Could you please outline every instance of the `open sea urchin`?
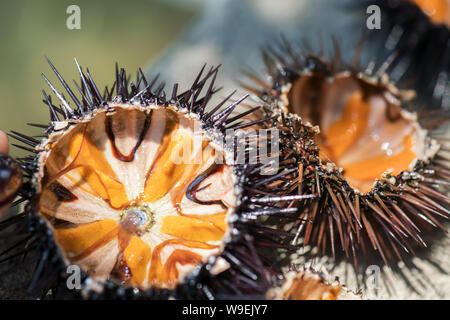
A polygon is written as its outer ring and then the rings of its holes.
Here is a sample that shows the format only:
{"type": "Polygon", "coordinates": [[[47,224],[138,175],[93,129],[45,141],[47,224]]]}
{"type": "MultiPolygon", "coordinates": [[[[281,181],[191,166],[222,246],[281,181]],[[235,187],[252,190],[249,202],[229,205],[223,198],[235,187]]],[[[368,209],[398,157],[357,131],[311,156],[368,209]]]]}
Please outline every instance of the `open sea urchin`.
{"type": "Polygon", "coordinates": [[[37,177],[40,182],[39,212],[51,226],[55,237],[66,258],[89,272],[92,278],[104,280],[110,277],[121,283],[129,283],[144,289],[151,286],[172,288],[190,271],[210,256],[219,254],[222,250],[222,240],[228,231],[227,222],[236,204],[234,189],[236,178],[228,164],[217,164],[217,159],[225,152],[204,138],[196,150],[193,145],[196,119],[190,119],[178,109],[151,107],[144,109],[118,103],[91,115],[90,119],[78,122],[65,130],[54,132],[45,143],[39,147],[42,151],[39,159],[41,170],[37,177]],[[186,145],[192,149],[176,159],[186,145]]]}
{"type": "Polygon", "coordinates": [[[64,288],[68,265],[76,265],[82,269],[82,293],[89,298],[115,297],[142,298],[187,298],[208,299],[247,296],[264,296],[270,286],[272,261],[264,256],[262,248],[283,248],[285,233],[267,228],[257,222],[257,217],[275,214],[284,210],[271,205],[282,198],[259,193],[252,189],[268,179],[264,172],[271,162],[234,163],[236,153],[248,153],[259,145],[231,146],[227,141],[227,132],[237,130],[253,126],[267,120],[249,121],[246,117],[255,109],[238,114],[232,112],[245,97],[224,106],[230,96],[211,109],[208,104],[216,90],[214,86],[218,68],[212,68],[207,72],[202,68],[190,89],[179,94],[177,83],[167,98],[163,84],[156,86],[156,78],[149,83],[139,70],[135,84],[131,82],[124,70],[116,67],[116,78],[111,90],[106,87],[102,95],[90,74],[77,64],[81,83],[74,82],[79,94],[73,92],[49,60],[50,65],[72,101],[67,100],[43,74],[44,79],[58,99],[59,107],[44,90],[44,101],[50,112],[50,125],[32,124],[45,130],[44,138],[40,139],[15,132],[11,136],[22,143],[18,146],[32,154],[19,160],[25,174],[25,181],[18,202],[25,202],[23,212],[0,224],[2,231],[14,224],[13,235],[18,241],[1,252],[1,263],[35,250],[35,270],[29,289],[44,295],[53,290],[64,288]]]}
{"type": "MultiPolygon", "coordinates": [[[[450,173],[447,168],[448,160],[438,139],[433,136],[435,128],[428,119],[406,109],[413,92],[398,90],[385,73],[391,60],[386,61],[378,70],[374,70],[375,65],[371,63],[364,72],[359,66],[359,52],[350,66],[343,62],[338,47],[332,60],[294,49],[287,41],[283,41],[279,48],[264,49],[263,55],[270,81],[251,75],[258,87],[244,86],[270,106],[263,109],[267,116],[278,116],[269,126],[287,129],[281,140],[282,149],[280,162],[291,162],[291,170],[285,181],[280,181],[291,194],[317,194],[316,198],[292,201],[284,204],[299,209],[297,222],[285,225],[295,236],[292,244],[312,245],[333,256],[342,251],[357,265],[358,257],[372,258],[379,255],[385,262],[403,258],[403,253],[411,254],[417,246],[426,246],[423,236],[424,232],[436,228],[442,228],[441,219],[447,219],[450,214],[448,207],[450,200],[446,195],[450,173]],[[296,127],[286,122],[298,123],[300,119],[318,127],[314,145],[305,145],[305,140],[296,131],[296,127]],[[306,158],[310,165],[304,166],[306,158]]],[[[434,119],[440,116],[439,112],[434,114],[434,119]]]]}

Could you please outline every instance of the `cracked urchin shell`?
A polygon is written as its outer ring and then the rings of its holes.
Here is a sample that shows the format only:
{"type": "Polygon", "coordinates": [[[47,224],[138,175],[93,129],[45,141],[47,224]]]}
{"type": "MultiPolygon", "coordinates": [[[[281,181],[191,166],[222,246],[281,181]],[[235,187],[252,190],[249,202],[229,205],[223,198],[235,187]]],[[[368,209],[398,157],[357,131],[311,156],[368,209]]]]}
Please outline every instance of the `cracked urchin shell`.
{"type": "Polygon", "coordinates": [[[43,76],[61,104],[58,108],[44,91],[44,100],[50,112],[50,125],[32,124],[46,131],[42,140],[18,133],[10,135],[23,143],[19,147],[33,154],[18,160],[27,177],[18,202],[26,201],[23,212],[0,224],[0,230],[16,224],[12,234],[19,240],[2,253],[2,262],[36,249],[36,267],[30,286],[31,290],[45,294],[51,289],[64,289],[68,265],[77,265],[82,271],[82,293],[88,298],[188,298],[207,299],[264,295],[269,285],[267,266],[272,263],[260,251],[265,247],[283,248],[284,232],[274,232],[271,237],[266,237],[266,228],[258,223],[255,217],[280,212],[279,208],[271,207],[272,199],[266,195],[254,194],[251,187],[268,178],[263,173],[269,163],[235,163],[234,158],[240,147],[233,148],[226,141],[226,132],[253,126],[254,122],[244,121],[248,112],[231,116],[234,109],[245,97],[222,109],[228,98],[210,110],[206,109],[214,90],[214,81],[219,68],[211,68],[205,75],[203,68],[189,90],[178,94],[178,84],[173,87],[171,98],[167,100],[163,84],[153,91],[154,81],[149,84],[140,71],[135,83],[130,83],[124,70],[116,68],[116,80],[112,88],[101,95],[88,70],[85,74],[77,63],[82,85],[75,83],[80,96],[74,94],[49,60],[51,67],[74,103],[75,107],[43,76]]]}
{"type": "Polygon", "coordinates": [[[416,246],[426,246],[422,236],[424,232],[443,227],[440,221],[449,217],[448,205],[450,200],[446,195],[449,175],[445,141],[436,136],[436,120],[442,120],[443,111],[428,115],[418,115],[406,106],[414,108],[409,101],[414,96],[413,92],[399,90],[385,72],[389,65],[389,60],[376,71],[372,63],[363,71],[359,66],[359,52],[351,65],[342,62],[337,44],[334,58],[330,61],[323,57],[296,50],[286,41],[282,41],[280,48],[269,48],[263,51],[269,82],[251,73],[250,77],[259,87],[244,86],[270,106],[263,109],[267,115],[275,118],[268,127],[287,128],[280,139],[282,149],[280,162],[291,162],[283,187],[292,194],[315,194],[316,198],[284,202],[279,205],[300,209],[295,223],[285,224],[285,228],[295,233],[294,244],[312,245],[333,256],[342,251],[357,264],[357,257],[363,256],[369,259],[381,256],[385,263],[403,257],[401,251],[412,254],[416,246]],[[316,129],[315,143],[306,145],[293,123],[305,122],[316,129]]]}

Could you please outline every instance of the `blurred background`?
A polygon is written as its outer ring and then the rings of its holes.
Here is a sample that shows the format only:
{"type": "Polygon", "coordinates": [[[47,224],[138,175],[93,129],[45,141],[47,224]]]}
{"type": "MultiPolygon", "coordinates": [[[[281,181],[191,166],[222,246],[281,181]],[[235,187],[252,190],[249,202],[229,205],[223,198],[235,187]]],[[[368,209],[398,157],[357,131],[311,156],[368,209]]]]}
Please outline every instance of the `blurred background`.
{"type": "MultiPolygon", "coordinates": [[[[179,38],[183,31],[193,20],[198,13],[196,5],[185,5],[181,2],[161,1],[121,1],[117,0],[99,1],[65,1],[43,1],[23,0],[3,2],[0,16],[1,40],[0,59],[1,63],[0,84],[1,105],[0,110],[0,128],[5,131],[14,130],[27,133],[31,129],[24,124],[28,122],[48,123],[48,110],[42,102],[42,89],[48,91],[40,73],[44,73],[54,81],[54,76],[44,57],[48,56],[70,84],[74,78],[78,81],[74,60],[75,56],[81,65],[89,68],[97,83],[101,85],[112,84],[114,77],[114,65],[116,61],[122,66],[134,73],[138,67],[144,68],[150,64],[175,41],[179,38]],[[70,15],[66,13],[67,6],[77,4],[81,10],[81,29],[68,30],[66,21],[70,15]]],[[[13,155],[21,154],[14,146],[11,150],[13,155]]]]}
{"type": "MultiPolygon", "coordinates": [[[[26,133],[36,132],[25,123],[48,123],[48,109],[42,102],[42,89],[50,92],[41,76],[42,72],[56,85],[60,86],[43,56],[48,56],[70,85],[73,79],[79,80],[74,62],[74,56],[83,67],[89,67],[95,81],[101,87],[113,84],[115,61],[133,75],[140,66],[150,74],[161,73],[161,78],[173,83],[189,84],[204,63],[224,65],[217,82],[225,87],[223,95],[237,87],[240,73],[245,68],[250,67],[262,71],[259,48],[279,38],[281,34],[294,41],[309,39],[313,45],[318,43],[318,39],[329,40],[331,34],[339,37],[342,44],[353,43],[365,26],[365,12],[356,10],[355,1],[309,0],[141,0],[121,1],[117,0],[99,1],[78,0],[44,1],[23,0],[2,3],[2,10],[0,14],[1,67],[0,80],[0,129],[6,131],[15,130],[26,133]],[[81,29],[68,29],[66,22],[71,15],[66,12],[67,8],[74,4],[80,7],[81,29]]],[[[18,156],[24,153],[19,149],[11,147],[12,156],[18,156]]]]}

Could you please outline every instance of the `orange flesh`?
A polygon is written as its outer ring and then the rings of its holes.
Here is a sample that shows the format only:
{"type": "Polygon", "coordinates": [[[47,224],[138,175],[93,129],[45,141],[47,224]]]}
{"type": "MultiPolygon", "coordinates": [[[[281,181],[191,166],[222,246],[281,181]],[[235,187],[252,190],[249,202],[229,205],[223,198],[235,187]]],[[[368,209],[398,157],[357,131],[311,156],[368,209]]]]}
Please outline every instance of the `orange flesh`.
{"type": "MultiPolygon", "coordinates": [[[[126,283],[143,288],[150,286],[172,287],[177,284],[179,273],[176,266],[183,265],[198,265],[204,258],[191,250],[196,249],[217,249],[217,245],[208,244],[208,242],[220,241],[226,232],[226,211],[212,214],[188,215],[179,210],[179,203],[173,203],[179,214],[166,216],[161,220],[160,231],[171,238],[152,247],[146,243],[137,235],[130,234],[122,228],[118,222],[111,219],[105,219],[69,228],[55,228],[55,236],[69,258],[80,260],[88,256],[115,237],[119,237],[119,250],[122,254],[122,260],[128,271],[128,278],[120,280],[126,283]],[[174,248],[163,264],[161,260],[161,252],[167,245],[178,244],[184,248],[174,248]]],[[[152,203],[177,190],[175,199],[171,196],[173,202],[180,201],[187,187],[199,174],[198,170],[213,154],[209,153],[201,164],[175,164],[173,158],[181,154],[182,147],[187,143],[192,145],[192,140],[188,135],[177,132],[178,125],[167,125],[170,129],[163,137],[152,165],[146,176],[145,188],[138,199],[128,199],[124,187],[118,179],[103,153],[87,136],[84,129],[74,133],[68,149],[69,157],[60,167],[61,172],[48,171],[56,177],[62,174],[78,185],[84,191],[102,199],[113,209],[120,210],[138,204],[152,203]],[[182,189],[183,193],[180,198],[178,189],[182,189]]],[[[209,142],[203,141],[203,147],[207,146],[209,142]]],[[[50,177],[52,181],[56,178],[50,177]]]]}
{"type": "MultiPolygon", "coordinates": [[[[117,179],[115,174],[106,160],[103,154],[98,149],[86,136],[83,132],[77,132],[71,141],[69,148],[69,155],[74,160],[70,166],[76,167],[84,181],[96,195],[108,201],[113,208],[123,208],[128,202],[124,187],[117,179]]],[[[84,190],[90,192],[87,188],[84,190]]]]}
{"type": "Polygon", "coordinates": [[[55,229],[55,236],[58,241],[62,247],[64,247],[66,251],[71,252],[77,254],[87,249],[103,238],[109,233],[117,226],[114,220],[108,219],[103,220],[84,225],[80,225],[76,228],[60,229],[55,229]]]}
{"type": "Polygon", "coordinates": [[[332,124],[324,135],[329,147],[328,151],[333,159],[338,159],[352,146],[354,142],[360,138],[366,129],[369,117],[370,109],[370,104],[369,104],[363,100],[361,94],[355,93],[350,98],[343,112],[341,119],[332,124]]]}
{"type": "Polygon", "coordinates": [[[432,21],[438,24],[444,24],[450,27],[450,5],[448,0],[412,0],[416,5],[421,8],[422,11],[429,16],[432,21]]]}
{"type": "Polygon", "coordinates": [[[132,277],[129,281],[133,284],[139,285],[144,282],[147,272],[147,265],[150,260],[151,256],[151,251],[149,246],[138,237],[134,236],[126,248],[123,253],[127,266],[130,268],[132,277]]]}
{"type": "Polygon", "coordinates": [[[322,133],[318,140],[318,144],[320,148],[320,157],[325,160],[329,160],[333,162],[338,166],[343,168],[345,177],[352,186],[364,193],[370,191],[376,178],[381,178],[383,173],[388,172],[395,176],[408,168],[417,156],[413,151],[414,143],[412,136],[405,136],[402,150],[391,154],[385,152],[381,155],[361,161],[356,161],[343,166],[340,165],[340,159],[351,146],[354,145],[367,129],[371,107],[369,102],[365,101],[360,93],[354,93],[350,98],[345,107],[341,117],[329,127],[326,131],[322,133]]]}
{"type": "Polygon", "coordinates": [[[216,241],[222,239],[225,228],[225,214],[221,214],[214,217],[211,217],[196,219],[191,216],[166,216],[163,220],[161,231],[172,236],[189,240],[204,242],[211,241],[216,241]],[[216,224],[212,221],[216,220],[216,224]]]}
{"type": "Polygon", "coordinates": [[[164,266],[161,264],[161,252],[167,244],[177,244],[182,245],[188,248],[209,249],[216,247],[199,242],[182,241],[174,239],[165,241],[156,247],[155,248],[152,253],[152,262],[150,266],[148,281],[150,286],[160,286],[163,284],[168,284],[172,287],[178,276],[178,272],[174,268],[176,263],[183,265],[189,264],[194,265],[201,263],[201,256],[189,250],[175,249],[168,258],[164,266]]]}
{"type": "Polygon", "coordinates": [[[166,135],[162,144],[165,148],[159,159],[157,159],[150,173],[150,176],[146,183],[145,187],[143,201],[152,202],[158,200],[168,193],[178,181],[186,168],[186,164],[176,164],[173,160],[180,152],[184,143],[191,143],[189,137],[178,134],[175,131],[175,134],[166,135]]]}
{"type": "MultiPolygon", "coordinates": [[[[206,162],[209,158],[214,158],[215,150],[211,148],[207,148],[210,146],[204,142],[202,144],[202,152],[201,156],[203,157],[201,164],[196,163],[196,162],[184,165],[184,169],[182,174],[177,185],[170,191],[170,195],[173,202],[178,212],[182,215],[180,208],[180,203],[189,185],[192,181],[192,177],[200,173],[199,171],[202,164],[206,162]]],[[[191,140],[191,149],[193,146],[191,140]]]]}

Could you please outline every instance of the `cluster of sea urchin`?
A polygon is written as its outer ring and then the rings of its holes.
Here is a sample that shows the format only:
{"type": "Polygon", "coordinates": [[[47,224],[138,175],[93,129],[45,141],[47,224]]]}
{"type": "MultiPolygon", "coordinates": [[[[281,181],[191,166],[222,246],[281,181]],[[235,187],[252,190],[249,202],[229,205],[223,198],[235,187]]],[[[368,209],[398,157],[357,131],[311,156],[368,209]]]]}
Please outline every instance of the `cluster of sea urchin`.
{"type": "MultiPolygon", "coordinates": [[[[272,162],[262,163],[257,155],[252,164],[235,162],[236,154],[247,154],[259,147],[259,143],[229,144],[228,140],[235,141],[233,132],[264,123],[267,119],[252,121],[246,119],[256,108],[235,115],[233,111],[246,96],[224,107],[231,95],[213,108],[209,107],[211,96],[217,91],[214,87],[218,68],[212,68],[207,72],[202,69],[189,89],[179,94],[177,83],[167,98],[163,83],[155,88],[156,77],[149,84],[140,69],[135,83],[131,83],[124,70],[116,68],[116,78],[111,90],[106,87],[102,95],[90,74],[77,65],[81,80],[80,84],[74,81],[79,94],[75,94],[50,61],[48,62],[72,101],[67,100],[44,75],[45,80],[58,99],[59,107],[44,90],[44,101],[50,112],[50,124],[31,124],[45,130],[42,139],[14,132],[11,136],[22,143],[17,146],[32,154],[18,159],[26,178],[17,203],[26,201],[23,212],[0,224],[2,231],[14,226],[13,234],[18,241],[1,253],[3,262],[35,250],[36,267],[29,290],[46,295],[50,289],[64,288],[68,266],[77,265],[82,271],[82,292],[85,297],[96,298],[126,297],[131,298],[185,298],[208,299],[248,296],[263,297],[271,286],[272,275],[277,273],[271,260],[264,256],[264,248],[284,248],[286,233],[266,227],[259,222],[258,217],[277,214],[286,210],[272,205],[286,198],[258,191],[257,187],[270,181],[265,172],[272,162]]],[[[285,199],[311,197],[301,195],[285,199]]]]}
{"type": "Polygon", "coordinates": [[[280,139],[282,149],[280,162],[288,163],[286,181],[280,181],[285,195],[314,194],[315,198],[287,201],[281,205],[297,209],[296,221],[281,219],[277,223],[294,234],[293,244],[312,245],[321,249],[323,253],[335,255],[341,251],[356,264],[362,255],[366,261],[380,256],[385,263],[402,258],[404,253],[411,254],[417,246],[425,246],[423,233],[434,228],[442,228],[441,219],[447,219],[450,215],[448,208],[450,200],[446,195],[450,173],[446,167],[448,160],[437,137],[433,137],[433,128],[425,129],[426,119],[406,109],[408,102],[413,96],[412,92],[399,90],[384,71],[389,67],[389,60],[375,71],[373,63],[364,71],[359,68],[359,55],[349,65],[342,62],[338,47],[331,62],[324,57],[295,50],[286,40],[277,48],[264,49],[263,55],[269,77],[269,82],[254,75],[249,76],[258,86],[244,85],[269,106],[264,109],[266,116],[276,118],[265,125],[269,127],[285,128],[286,132],[280,139]],[[304,137],[294,124],[302,121],[318,132],[314,137],[314,143],[304,137]]]}
{"type": "MultiPolygon", "coordinates": [[[[398,89],[386,73],[395,59],[389,58],[376,72],[374,62],[361,71],[358,53],[351,64],[343,63],[338,47],[331,62],[322,56],[297,51],[285,40],[278,49],[270,48],[262,53],[270,82],[251,75],[259,87],[244,86],[258,97],[263,106],[235,112],[246,96],[231,102],[232,94],[215,106],[210,106],[218,68],[201,69],[190,89],[180,93],[176,83],[167,97],[164,83],[157,85],[157,77],[148,82],[140,69],[133,84],[123,69],[116,68],[114,85],[101,94],[90,73],[77,65],[81,80],[75,94],[50,61],[50,65],[69,97],[70,101],[43,75],[58,102],[44,91],[44,102],[50,111],[50,124],[30,124],[44,130],[44,135],[31,136],[16,132],[9,134],[31,155],[17,159],[25,178],[15,205],[24,202],[23,212],[0,223],[0,230],[14,235],[16,240],[0,253],[0,263],[32,253],[36,265],[29,289],[45,296],[61,287],[65,295],[68,266],[77,266],[82,273],[82,296],[86,298],[170,298],[221,299],[246,297],[276,299],[337,299],[343,288],[310,270],[284,273],[278,266],[278,249],[295,250],[300,245],[311,245],[334,257],[341,251],[357,265],[361,256],[366,260],[380,258],[387,264],[425,245],[424,232],[443,227],[440,220],[450,218],[448,191],[450,172],[442,141],[434,134],[436,113],[417,114],[411,101],[415,93],[398,89]],[[276,131],[275,137],[265,134],[251,129],[268,129],[276,131]],[[274,140],[280,148],[267,148],[274,140]]],[[[0,205],[14,197],[22,182],[20,170],[8,162],[8,187],[0,180],[0,205]]]]}

